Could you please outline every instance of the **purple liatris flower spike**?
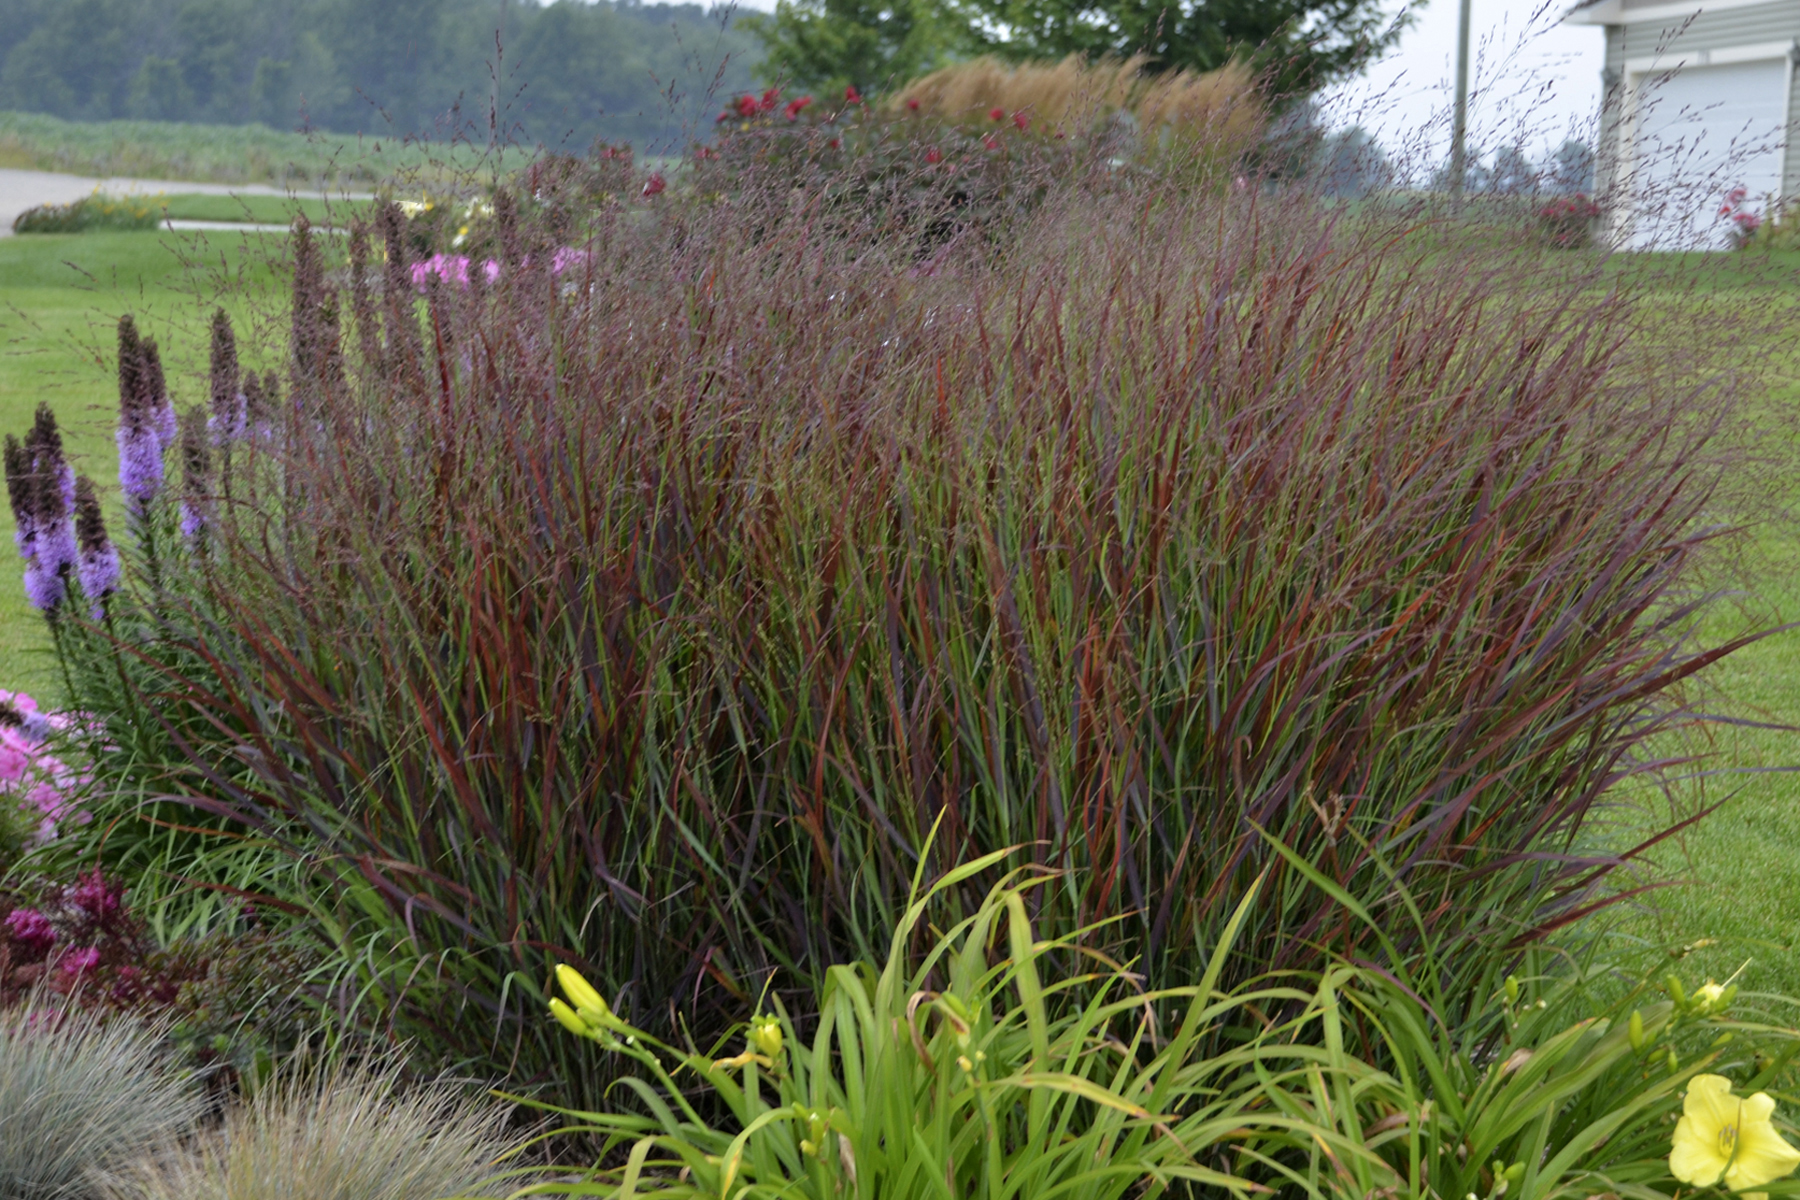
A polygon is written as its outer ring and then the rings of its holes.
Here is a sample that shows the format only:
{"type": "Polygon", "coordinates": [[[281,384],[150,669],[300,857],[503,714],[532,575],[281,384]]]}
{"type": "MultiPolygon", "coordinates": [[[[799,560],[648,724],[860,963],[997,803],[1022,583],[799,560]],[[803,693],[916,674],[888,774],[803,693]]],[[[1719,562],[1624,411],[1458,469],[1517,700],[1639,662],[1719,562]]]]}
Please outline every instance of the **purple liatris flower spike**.
{"type": "Polygon", "coordinates": [[[153,500],[163,483],[162,441],[158,435],[144,349],[131,318],[128,314],[119,321],[119,349],[120,421],[116,435],[121,490],[141,508],[153,500]]]}
{"type": "Polygon", "coordinates": [[[35,548],[35,491],[30,459],[23,446],[15,436],[8,435],[5,442],[4,458],[5,476],[10,505],[15,524],[15,544],[22,557],[32,558],[35,548]]]}
{"type": "Polygon", "coordinates": [[[30,461],[35,532],[34,557],[43,569],[58,576],[65,576],[76,565],[76,552],[73,508],[75,488],[74,473],[64,458],[61,436],[53,413],[47,404],[40,404],[32,427],[22,447],[30,461]]]}
{"type": "Polygon", "coordinates": [[[222,442],[240,439],[245,434],[247,398],[242,386],[233,330],[228,316],[223,309],[217,309],[212,319],[211,338],[210,376],[211,430],[215,441],[222,442]]]}
{"type": "Polygon", "coordinates": [[[142,342],[143,376],[148,406],[158,438],[164,448],[173,447],[179,434],[178,418],[168,392],[157,346],[154,338],[144,338],[142,342]]]}
{"type": "Polygon", "coordinates": [[[24,573],[24,586],[28,602],[41,611],[50,612],[60,604],[66,593],[66,583],[63,575],[45,569],[42,563],[35,557],[27,562],[24,573]]]}
{"type": "Polygon", "coordinates": [[[198,540],[208,524],[212,495],[212,459],[207,415],[201,408],[193,407],[182,417],[181,438],[183,473],[180,525],[183,534],[191,543],[198,540]]]}
{"type": "Polygon", "coordinates": [[[77,480],[75,509],[79,556],[77,577],[83,593],[92,605],[91,616],[96,622],[104,617],[103,600],[118,589],[121,576],[121,560],[107,533],[102,512],[92,481],[84,476],[77,480]]]}

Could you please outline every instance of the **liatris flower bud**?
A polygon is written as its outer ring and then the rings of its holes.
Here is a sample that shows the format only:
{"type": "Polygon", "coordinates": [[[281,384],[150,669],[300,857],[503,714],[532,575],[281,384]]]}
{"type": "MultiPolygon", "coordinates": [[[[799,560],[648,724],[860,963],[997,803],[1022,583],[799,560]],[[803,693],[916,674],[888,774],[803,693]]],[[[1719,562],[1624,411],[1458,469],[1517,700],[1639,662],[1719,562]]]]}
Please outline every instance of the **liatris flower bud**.
{"type": "Polygon", "coordinates": [[[175,444],[179,431],[179,422],[171,399],[168,393],[157,346],[154,338],[145,338],[142,343],[143,377],[147,400],[157,437],[165,449],[175,444]]]}
{"type": "Polygon", "coordinates": [[[161,488],[164,476],[161,441],[155,427],[155,415],[151,408],[143,347],[131,318],[128,314],[119,321],[119,348],[120,422],[116,433],[121,491],[140,507],[147,506],[161,488]]]}
{"type": "Polygon", "coordinates": [[[234,335],[229,317],[222,308],[215,311],[211,328],[210,387],[211,424],[213,439],[220,442],[241,439],[245,433],[245,395],[242,388],[234,335]]]}
{"type": "Polygon", "coordinates": [[[83,592],[92,605],[91,615],[96,622],[104,616],[103,599],[118,590],[121,574],[120,559],[108,536],[101,508],[92,481],[82,475],[76,482],[75,518],[79,555],[77,577],[83,592]]]}
{"type": "Polygon", "coordinates": [[[30,603],[48,614],[60,604],[66,590],[66,579],[77,561],[72,509],[75,487],[73,472],[64,460],[60,434],[49,406],[40,404],[31,430],[16,453],[9,445],[9,475],[21,473],[25,482],[19,493],[29,511],[29,541],[21,539],[20,550],[26,555],[25,586],[30,603]]]}
{"type": "Polygon", "coordinates": [[[15,544],[21,556],[28,559],[34,554],[36,534],[34,484],[30,456],[17,438],[9,434],[5,439],[4,460],[5,476],[9,501],[15,524],[15,544]]]}
{"type": "Polygon", "coordinates": [[[210,440],[207,434],[207,414],[197,406],[189,409],[182,419],[181,442],[183,473],[180,525],[183,536],[193,543],[199,540],[209,523],[212,489],[212,460],[210,440]]]}

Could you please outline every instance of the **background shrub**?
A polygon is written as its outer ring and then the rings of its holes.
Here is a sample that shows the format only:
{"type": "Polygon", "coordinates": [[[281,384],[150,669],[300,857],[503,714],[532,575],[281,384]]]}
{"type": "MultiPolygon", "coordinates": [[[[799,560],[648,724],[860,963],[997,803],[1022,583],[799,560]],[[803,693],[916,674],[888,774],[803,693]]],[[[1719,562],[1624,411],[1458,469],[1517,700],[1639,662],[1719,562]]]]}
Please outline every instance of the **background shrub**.
{"type": "MultiPolygon", "coordinates": [[[[494,196],[498,275],[412,285],[402,224],[385,217],[386,263],[363,245],[339,278],[299,227],[285,395],[215,356],[211,442],[195,433],[163,492],[134,511],[135,583],[106,602],[105,622],[60,625],[79,705],[122,731],[89,749],[116,797],[106,823],[172,796],[256,840],[158,840],[155,863],[171,877],[258,879],[325,945],[339,1009],[431,1049],[583,1101],[608,1075],[537,1019],[551,962],[575,962],[636,1025],[709,1038],[741,1016],[770,979],[796,1009],[825,968],[884,943],[938,820],[931,872],[1003,847],[1064,872],[1037,896],[1039,927],[1139,965],[1153,987],[1196,979],[1235,895],[1270,870],[1227,981],[1342,956],[1434,957],[1451,1010],[1480,1002],[1521,946],[1605,902],[1606,875],[1634,855],[1593,819],[1646,766],[1638,750],[1690,720],[1680,683],[1727,651],[1691,643],[1720,512],[1743,378],[1705,316],[1638,298],[1589,256],[1521,254],[1519,230],[1456,226],[1399,203],[1344,210],[1256,184],[1168,189],[1156,175],[1110,170],[1057,177],[994,238],[978,213],[929,260],[849,207],[824,220],[826,184],[785,173],[731,193],[648,191],[556,232],[494,196]],[[1367,925],[1267,849],[1271,832],[1374,915],[1367,925]],[[1426,917],[1387,945],[1369,938],[1398,907],[1398,880],[1426,917]]],[[[941,162],[916,162],[895,176],[927,195],[941,162]]]]}
{"type": "Polygon", "coordinates": [[[152,1145],[188,1133],[200,1115],[200,1096],[190,1080],[170,1069],[158,1034],[126,1020],[101,1023],[94,1017],[25,1006],[0,1015],[0,1184],[0,1193],[23,1200],[60,1200],[87,1192],[88,1171],[108,1169],[152,1145]]]}
{"type": "Polygon", "coordinates": [[[28,209],[15,218],[12,229],[16,233],[78,233],[99,230],[154,230],[162,223],[162,207],[154,201],[138,197],[115,198],[97,193],[66,204],[47,204],[28,209]]]}

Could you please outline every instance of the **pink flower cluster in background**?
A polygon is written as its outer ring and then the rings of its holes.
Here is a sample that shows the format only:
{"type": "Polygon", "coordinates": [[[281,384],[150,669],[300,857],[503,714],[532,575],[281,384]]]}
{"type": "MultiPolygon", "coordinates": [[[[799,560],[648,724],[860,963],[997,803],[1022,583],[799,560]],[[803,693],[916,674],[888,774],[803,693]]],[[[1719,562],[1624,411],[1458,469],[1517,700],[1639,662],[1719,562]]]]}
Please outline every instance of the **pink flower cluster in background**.
{"type": "Polygon", "coordinates": [[[37,818],[36,840],[43,843],[56,837],[59,825],[67,819],[86,824],[90,814],[74,809],[74,798],[87,783],[87,779],[48,751],[47,738],[66,724],[64,717],[41,713],[33,698],[23,693],[0,690],[0,803],[19,803],[34,811],[37,818]]]}
{"type": "Polygon", "coordinates": [[[1732,224],[1732,237],[1734,244],[1741,247],[1749,243],[1762,224],[1762,215],[1744,207],[1748,196],[1747,186],[1739,185],[1727,194],[1717,214],[1719,218],[1729,220],[1732,224]]]}
{"type": "MultiPolygon", "coordinates": [[[[411,269],[412,284],[419,291],[424,293],[433,277],[465,289],[469,286],[473,261],[467,256],[438,253],[413,265],[411,269]]],[[[552,254],[552,273],[559,276],[567,270],[585,265],[590,257],[586,250],[562,246],[552,254]]],[[[499,279],[502,267],[496,260],[488,259],[479,266],[486,280],[490,285],[499,279]]],[[[661,190],[661,175],[652,175],[657,191],[661,190]]],[[[531,260],[527,255],[525,265],[529,267],[531,260]]],[[[652,194],[647,184],[646,194],[652,194]]]]}

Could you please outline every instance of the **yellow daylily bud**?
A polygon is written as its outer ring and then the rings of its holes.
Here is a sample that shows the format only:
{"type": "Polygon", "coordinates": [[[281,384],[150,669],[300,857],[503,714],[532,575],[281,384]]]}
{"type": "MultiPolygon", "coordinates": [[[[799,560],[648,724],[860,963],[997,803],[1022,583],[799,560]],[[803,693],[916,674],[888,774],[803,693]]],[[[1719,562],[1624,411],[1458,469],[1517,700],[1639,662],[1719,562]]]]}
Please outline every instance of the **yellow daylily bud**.
{"type": "Polygon", "coordinates": [[[1671,974],[1666,977],[1664,986],[1665,991],[1678,1009],[1685,1008],[1687,1000],[1679,979],[1675,975],[1671,974]]]}
{"type": "Polygon", "coordinates": [[[577,1011],[591,1024],[597,1025],[611,1018],[611,1010],[600,995],[579,972],[566,964],[559,964],[555,972],[557,980],[577,1011]]]}
{"type": "Polygon", "coordinates": [[[1514,1187],[1518,1186],[1522,1180],[1525,1173],[1526,1164],[1523,1160],[1512,1165],[1503,1172],[1503,1179],[1509,1186],[1514,1187]]]}
{"type": "Polygon", "coordinates": [[[1508,1005],[1516,1006],[1520,998],[1520,986],[1515,976],[1507,975],[1504,984],[1504,991],[1508,1005]]]}
{"type": "Polygon", "coordinates": [[[1641,1011],[1634,1010],[1630,1016],[1628,1030],[1629,1041],[1634,1052],[1642,1052],[1645,1045],[1646,1035],[1641,1011]]]}
{"type": "Polygon", "coordinates": [[[1674,1048],[1671,1046],[1668,1050],[1666,1056],[1666,1062],[1667,1070],[1671,1073],[1676,1072],[1679,1068],[1679,1059],[1674,1048]]]}
{"type": "Polygon", "coordinates": [[[1696,1011],[1704,1016],[1721,1010],[1726,1002],[1724,998],[1726,988],[1709,979],[1705,984],[1697,988],[1693,996],[1693,1001],[1696,1011]]]}
{"type": "Polygon", "coordinates": [[[564,1028],[579,1036],[586,1037],[591,1036],[591,1031],[587,1024],[566,1004],[560,998],[552,998],[549,1003],[549,1011],[564,1028]]]}
{"type": "Polygon", "coordinates": [[[779,1056],[782,1045],[782,1031],[778,1020],[772,1017],[759,1017],[753,1019],[747,1039],[751,1046],[772,1060],[779,1056]]]}

